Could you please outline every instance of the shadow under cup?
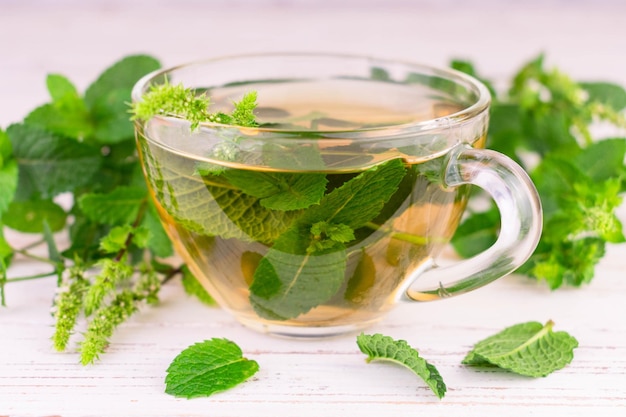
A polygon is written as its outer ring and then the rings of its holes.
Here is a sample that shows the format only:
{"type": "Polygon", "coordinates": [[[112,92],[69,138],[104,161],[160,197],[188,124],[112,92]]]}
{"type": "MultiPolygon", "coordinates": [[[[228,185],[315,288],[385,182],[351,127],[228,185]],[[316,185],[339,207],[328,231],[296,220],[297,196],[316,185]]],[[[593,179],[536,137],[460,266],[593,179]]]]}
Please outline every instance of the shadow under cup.
{"type": "Polygon", "coordinates": [[[498,153],[483,150],[488,120],[489,94],[479,82],[453,71],[362,57],[297,54],[238,56],[204,61],[149,74],[136,84],[132,99],[137,102],[154,84],[180,84],[211,96],[212,110],[228,113],[247,91],[258,92],[257,129],[205,123],[192,130],[188,121],[165,115],[136,123],[138,148],[145,177],[163,224],[183,260],[216,301],[245,325],[267,333],[294,336],[325,336],[358,330],[380,319],[400,299],[428,300],[469,291],[508,273],[525,261],[536,245],[541,225],[540,207],[534,189],[521,169],[498,153]],[[511,223],[491,250],[446,272],[447,268],[433,268],[435,257],[445,248],[459,223],[468,198],[469,184],[476,184],[503,197],[495,197],[504,222],[511,223]],[[414,288],[430,275],[431,283],[421,290],[414,288]]]}

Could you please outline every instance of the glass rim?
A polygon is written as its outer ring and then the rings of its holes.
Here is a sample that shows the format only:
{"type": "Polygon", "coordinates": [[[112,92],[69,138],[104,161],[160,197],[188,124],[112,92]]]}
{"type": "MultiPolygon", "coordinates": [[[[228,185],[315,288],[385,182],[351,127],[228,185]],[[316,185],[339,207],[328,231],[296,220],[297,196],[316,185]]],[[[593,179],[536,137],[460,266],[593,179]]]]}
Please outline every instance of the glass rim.
{"type": "MultiPolygon", "coordinates": [[[[317,52],[268,52],[266,53],[234,54],[201,59],[159,69],[146,74],[137,81],[131,91],[131,102],[139,102],[153,81],[168,74],[185,68],[241,59],[279,59],[283,57],[295,58],[300,57],[312,59],[319,58],[331,58],[370,61],[377,64],[399,65],[416,70],[421,74],[431,76],[437,76],[453,82],[458,85],[466,85],[472,88],[476,94],[476,99],[470,104],[457,111],[444,116],[423,120],[382,126],[325,130],[318,130],[312,131],[321,136],[327,135],[331,138],[337,135],[350,133],[355,134],[366,133],[370,138],[396,136],[409,133],[423,133],[444,128],[448,129],[468,121],[488,110],[491,103],[491,95],[487,87],[479,80],[474,77],[452,68],[443,67],[405,60],[399,60],[366,55],[317,52]],[[396,132],[390,135],[390,131],[396,132]]],[[[258,126],[254,127],[245,127],[206,121],[199,124],[199,130],[215,128],[220,129],[235,129],[253,131],[260,133],[274,134],[282,136],[286,135],[313,132],[309,130],[258,126]]],[[[158,115],[153,118],[165,120],[169,122],[190,123],[184,119],[167,115],[158,115]]]]}

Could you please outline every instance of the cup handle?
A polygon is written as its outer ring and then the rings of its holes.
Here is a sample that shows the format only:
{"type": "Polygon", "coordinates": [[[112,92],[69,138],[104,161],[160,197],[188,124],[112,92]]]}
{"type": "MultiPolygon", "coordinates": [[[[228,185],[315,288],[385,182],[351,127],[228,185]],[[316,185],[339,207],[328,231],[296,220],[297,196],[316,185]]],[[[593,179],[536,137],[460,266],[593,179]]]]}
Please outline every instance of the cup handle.
{"type": "Polygon", "coordinates": [[[447,162],[444,166],[443,183],[446,188],[469,184],[477,185],[485,190],[494,200],[500,212],[501,223],[500,232],[496,242],[488,249],[471,258],[443,267],[437,267],[433,262],[415,273],[409,278],[407,287],[402,293],[405,299],[416,301],[430,301],[466,293],[489,283],[512,272],[524,263],[534,251],[540,238],[542,227],[542,213],[540,200],[536,189],[527,174],[518,164],[508,157],[492,150],[476,149],[463,145],[458,145],[449,153],[447,162]]]}

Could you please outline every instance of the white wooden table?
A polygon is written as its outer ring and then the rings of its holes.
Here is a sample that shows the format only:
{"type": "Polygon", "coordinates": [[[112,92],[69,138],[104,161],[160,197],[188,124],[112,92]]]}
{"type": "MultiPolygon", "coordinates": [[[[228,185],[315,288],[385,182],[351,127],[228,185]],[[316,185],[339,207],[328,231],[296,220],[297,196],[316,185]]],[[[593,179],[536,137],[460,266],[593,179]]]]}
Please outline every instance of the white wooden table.
{"type": "MultiPolygon", "coordinates": [[[[626,415],[626,245],[610,247],[591,286],[549,292],[545,285],[514,274],[471,294],[437,303],[401,305],[382,322],[369,330],[408,341],[439,369],[450,390],[441,402],[416,377],[403,368],[382,364],[366,364],[353,335],[331,339],[300,341],[271,338],[246,329],[221,310],[202,306],[183,293],[177,281],[165,286],[159,307],[144,309],[116,332],[108,351],[95,366],[79,366],[75,346],[67,353],[55,353],[51,347],[52,319],[49,312],[55,285],[54,278],[7,285],[8,308],[0,308],[0,416],[310,416],[396,416],[403,415],[480,416],[622,416],[626,415]],[[553,319],[557,330],[567,330],[581,342],[571,365],[545,378],[531,379],[496,370],[478,371],[461,366],[460,361],[475,342],[512,324],[534,320],[543,322],[553,319]],[[261,369],[251,380],[229,391],[206,398],[186,400],[163,394],[165,371],[172,358],[190,344],[212,337],[225,337],[241,345],[246,357],[257,360],[261,369]]],[[[626,84],[626,6],[618,1],[554,1],[543,7],[539,1],[524,3],[486,1],[473,6],[467,2],[351,1],[231,1],[205,2],[186,0],[167,6],[167,2],[77,1],[0,1],[0,127],[20,120],[31,108],[47,100],[44,81],[48,72],[62,72],[84,88],[103,68],[127,53],[147,52],[172,65],[203,57],[245,52],[279,50],[309,50],[358,53],[422,61],[443,66],[452,56],[475,59],[482,71],[500,80],[542,50],[552,63],[581,79],[604,79],[626,84]]],[[[19,258],[9,271],[15,276],[38,272],[35,265],[19,258]]],[[[621,209],[621,218],[626,221],[626,210],[621,209]]],[[[14,243],[24,238],[10,235],[14,243]]]]}

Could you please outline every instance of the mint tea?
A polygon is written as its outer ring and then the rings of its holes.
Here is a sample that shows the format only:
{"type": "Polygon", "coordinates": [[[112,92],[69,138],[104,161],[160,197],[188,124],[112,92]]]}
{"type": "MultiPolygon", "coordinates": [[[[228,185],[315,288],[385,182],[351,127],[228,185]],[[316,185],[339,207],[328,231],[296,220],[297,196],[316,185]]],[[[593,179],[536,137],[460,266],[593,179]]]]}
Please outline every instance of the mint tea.
{"type": "Polygon", "coordinates": [[[296,336],[323,336],[358,330],[380,319],[400,299],[429,300],[470,291],[514,270],[532,253],[540,233],[541,217],[536,191],[521,168],[499,153],[484,150],[489,104],[488,91],[478,81],[453,71],[360,57],[297,54],[240,56],[204,61],[149,74],[134,87],[133,100],[138,103],[151,85],[182,83],[196,93],[209,95],[215,114],[232,114],[233,103],[252,90],[257,93],[256,124],[245,127],[223,124],[219,116],[198,125],[168,114],[136,122],[137,142],[145,177],[162,221],[179,254],[215,300],[245,325],[267,333],[296,336]],[[473,259],[445,268],[433,268],[434,260],[451,239],[466,206],[470,183],[484,188],[495,200],[502,214],[502,234],[494,246],[473,259]],[[418,290],[416,284],[427,283],[426,290],[418,290]]]}

